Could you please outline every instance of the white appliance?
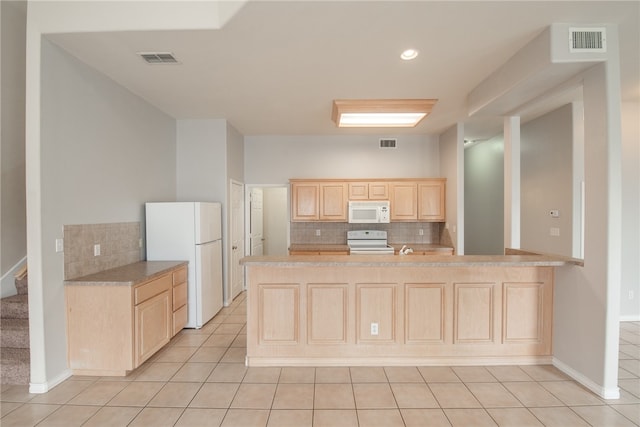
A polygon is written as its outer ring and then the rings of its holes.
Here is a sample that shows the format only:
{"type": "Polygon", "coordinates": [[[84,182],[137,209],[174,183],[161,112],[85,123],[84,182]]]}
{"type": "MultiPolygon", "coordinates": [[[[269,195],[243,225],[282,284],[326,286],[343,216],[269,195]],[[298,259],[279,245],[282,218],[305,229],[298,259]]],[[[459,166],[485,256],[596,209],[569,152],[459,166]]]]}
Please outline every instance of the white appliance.
{"type": "Polygon", "coordinates": [[[387,232],[382,230],[355,230],[347,232],[347,243],[351,255],[394,255],[394,248],[387,244],[387,232]]]}
{"type": "Polygon", "coordinates": [[[390,201],[349,201],[348,208],[348,219],[349,223],[390,223],[390,201]]]}
{"type": "Polygon", "coordinates": [[[218,313],[223,305],[221,218],[221,204],[200,202],[170,202],[166,203],[146,203],[146,242],[147,260],[188,260],[188,313],[187,328],[200,328],[218,313]]]}

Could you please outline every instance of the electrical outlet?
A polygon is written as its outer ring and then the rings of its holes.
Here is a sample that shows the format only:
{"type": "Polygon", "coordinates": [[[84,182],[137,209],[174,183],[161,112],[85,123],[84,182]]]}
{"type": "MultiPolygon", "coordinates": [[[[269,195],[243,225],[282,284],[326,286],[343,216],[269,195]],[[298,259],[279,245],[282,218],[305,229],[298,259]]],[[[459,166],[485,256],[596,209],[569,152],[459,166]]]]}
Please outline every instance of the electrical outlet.
{"type": "Polygon", "coordinates": [[[64,239],[56,239],[55,242],[55,252],[59,253],[64,251],[63,240],[64,239]]]}
{"type": "Polygon", "coordinates": [[[143,246],[143,240],[141,237],[138,242],[139,248],[142,248],[143,246]]]}
{"type": "Polygon", "coordinates": [[[418,235],[423,236],[424,234],[424,229],[419,229],[418,231],[418,235]]]}
{"type": "Polygon", "coordinates": [[[94,244],[94,256],[100,256],[101,254],[101,249],[100,244],[94,244]]]}
{"type": "Polygon", "coordinates": [[[378,323],[371,323],[371,335],[373,336],[377,336],[379,332],[378,329],[378,323]]]}
{"type": "Polygon", "coordinates": [[[321,236],[321,229],[316,229],[315,231],[315,235],[317,236],[321,236]]]}
{"type": "Polygon", "coordinates": [[[555,227],[551,227],[553,228],[550,228],[550,236],[560,236],[560,228],[555,227]]]}

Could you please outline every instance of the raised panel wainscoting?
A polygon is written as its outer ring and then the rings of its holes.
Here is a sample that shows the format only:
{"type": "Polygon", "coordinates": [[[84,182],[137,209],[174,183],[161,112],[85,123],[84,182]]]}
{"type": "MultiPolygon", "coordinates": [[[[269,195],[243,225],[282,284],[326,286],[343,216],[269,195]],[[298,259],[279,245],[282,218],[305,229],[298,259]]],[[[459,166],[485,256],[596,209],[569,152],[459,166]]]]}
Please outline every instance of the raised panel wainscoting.
{"type": "Polygon", "coordinates": [[[249,366],[432,365],[506,364],[549,363],[552,354],[551,342],[553,284],[553,266],[479,266],[423,267],[406,265],[400,266],[313,266],[309,263],[284,266],[249,263],[247,267],[248,290],[247,359],[249,366]]]}

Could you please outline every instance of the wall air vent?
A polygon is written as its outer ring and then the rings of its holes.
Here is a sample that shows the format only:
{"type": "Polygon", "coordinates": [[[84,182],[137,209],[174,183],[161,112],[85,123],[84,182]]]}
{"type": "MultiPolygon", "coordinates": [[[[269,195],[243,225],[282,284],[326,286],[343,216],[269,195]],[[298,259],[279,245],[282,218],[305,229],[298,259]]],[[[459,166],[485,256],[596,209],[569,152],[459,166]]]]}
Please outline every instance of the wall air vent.
{"type": "Polygon", "coordinates": [[[569,50],[571,53],[590,52],[606,52],[606,32],[605,28],[569,28],[569,50]]]}
{"type": "Polygon", "coordinates": [[[389,139],[389,138],[385,139],[380,139],[379,142],[379,148],[396,148],[397,143],[397,139],[393,138],[389,139]]]}
{"type": "Polygon", "coordinates": [[[138,52],[138,55],[148,63],[151,64],[175,64],[180,63],[171,52],[138,52]]]}

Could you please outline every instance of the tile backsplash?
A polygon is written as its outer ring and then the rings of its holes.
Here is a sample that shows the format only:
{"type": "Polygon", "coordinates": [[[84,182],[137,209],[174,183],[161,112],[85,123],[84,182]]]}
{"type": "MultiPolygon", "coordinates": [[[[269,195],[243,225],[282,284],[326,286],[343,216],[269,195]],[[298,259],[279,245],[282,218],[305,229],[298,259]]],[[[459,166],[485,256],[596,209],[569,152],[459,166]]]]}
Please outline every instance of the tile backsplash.
{"type": "Polygon", "coordinates": [[[141,222],[127,222],[123,223],[64,225],[64,278],[67,280],[140,261],[144,258],[143,250],[139,244],[141,237],[141,222]],[[94,256],[94,248],[96,244],[100,244],[100,256],[94,256]]]}
{"type": "Polygon", "coordinates": [[[291,222],[290,233],[291,244],[346,244],[346,232],[352,230],[386,230],[388,234],[387,237],[389,243],[408,243],[439,244],[440,242],[442,223],[407,223],[369,224],[334,223],[328,222],[291,222]],[[317,235],[317,230],[320,230],[320,236],[317,235]],[[422,229],[422,235],[419,233],[422,229]]]}

